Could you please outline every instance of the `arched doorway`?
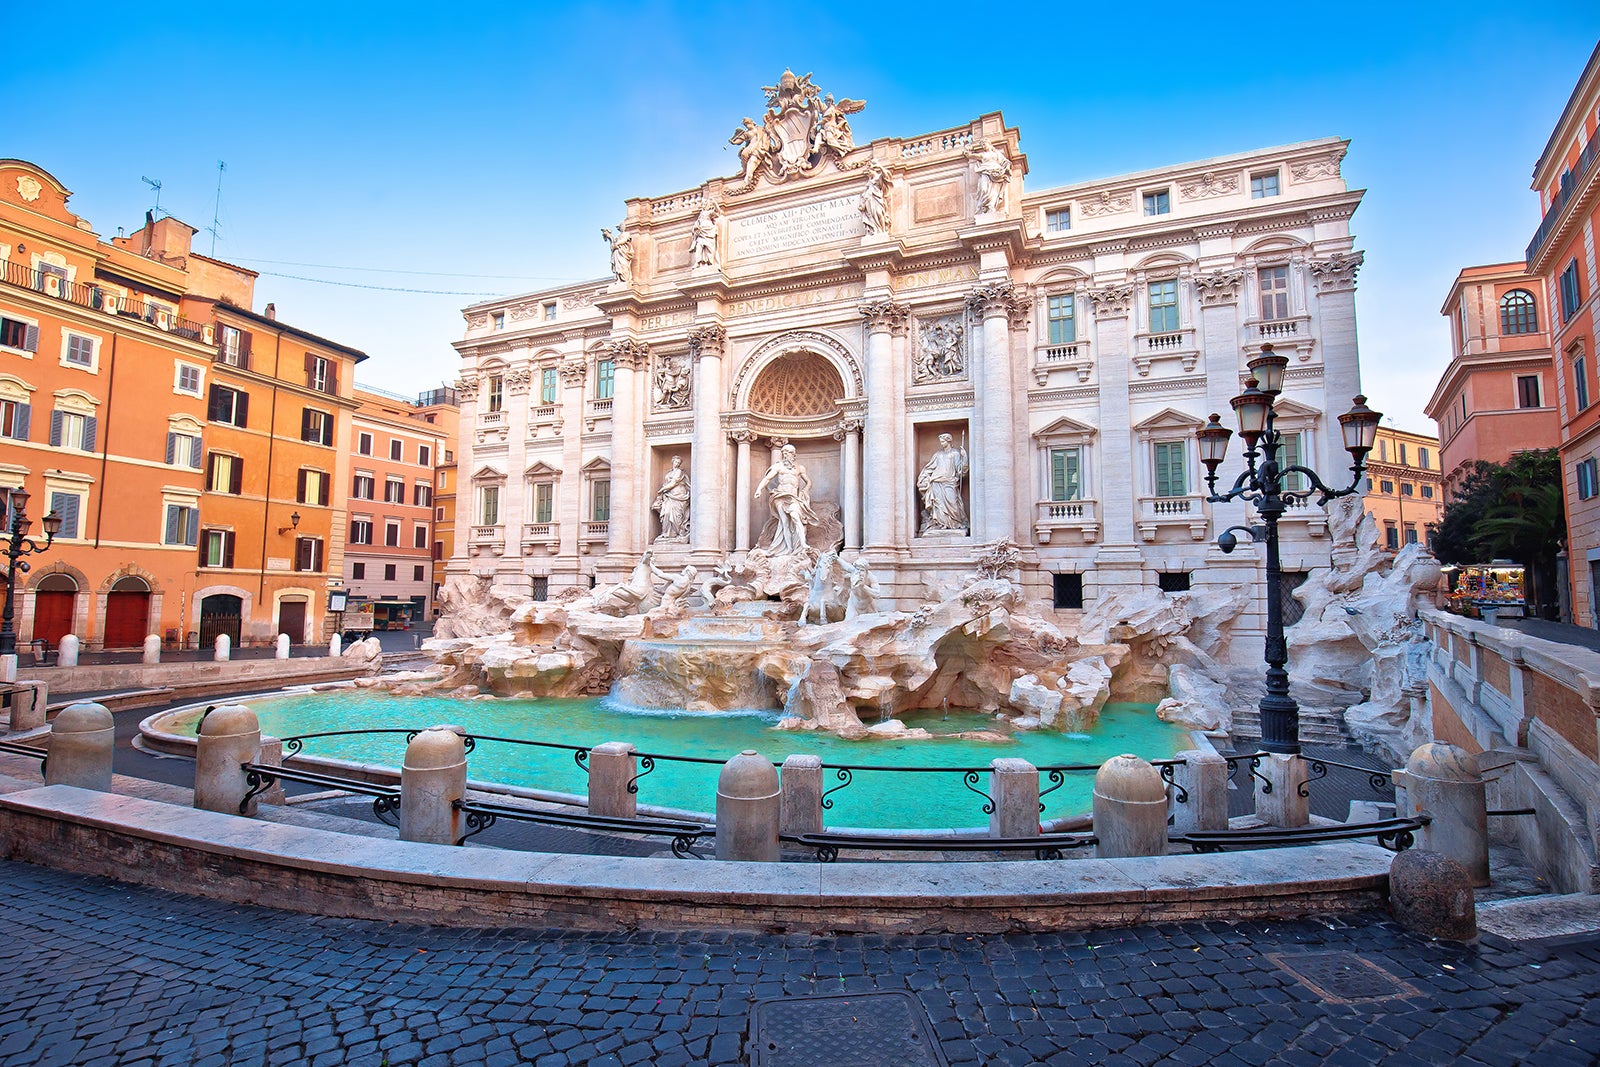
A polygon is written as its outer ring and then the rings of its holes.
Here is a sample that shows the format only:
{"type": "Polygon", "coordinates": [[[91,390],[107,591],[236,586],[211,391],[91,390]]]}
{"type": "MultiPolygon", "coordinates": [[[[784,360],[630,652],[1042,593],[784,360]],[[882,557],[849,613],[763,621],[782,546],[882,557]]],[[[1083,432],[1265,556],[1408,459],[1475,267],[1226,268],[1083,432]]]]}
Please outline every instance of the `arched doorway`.
{"type": "Polygon", "coordinates": [[[116,582],[107,596],[103,647],[108,649],[139,647],[150,631],[149,618],[151,593],[148,583],[136,576],[126,576],[116,582]]]}
{"type": "Polygon", "coordinates": [[[78,586],[74,578],[64,573],[54,573],[42,577],[36,588],[32,639],[47,641],[52,648],[58,645],[62,637],[73,632],[78,586]]]}
{"type": "Polygon", "coordinates": [[[199,639],[201,648],[211,647],[218,635],[226,634],[235,648],[239,644],[242,613],[242,599],[236,595],[220,593],[204,597],[200,604],[200,622],[199,639]]]}

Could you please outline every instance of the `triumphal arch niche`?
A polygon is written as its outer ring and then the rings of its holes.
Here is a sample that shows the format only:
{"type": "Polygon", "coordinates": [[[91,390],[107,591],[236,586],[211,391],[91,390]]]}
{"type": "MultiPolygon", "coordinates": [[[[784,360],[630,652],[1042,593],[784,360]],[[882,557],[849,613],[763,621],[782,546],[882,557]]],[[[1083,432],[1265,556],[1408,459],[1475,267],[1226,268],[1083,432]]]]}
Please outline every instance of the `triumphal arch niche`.
{"type": "MultiPolygon", "coordinates": [[[[857,141],[867,102],[825,91],[810,75],[784,71],[729,129],[738,165],[687,190],[628,199],[621,221],[601,228],[610,267],[605,278],[468,307],[462,383],[461,508],[471,513],[452,569],[551,593],[631,575],[647,549],[660,567],[712,567],[795,540],[868,560],[891,605],[958,580],[991,545],[1013,541],[1028,595],[1070,606],[1118,587],[1177,589],[1260,580],[1257,559],[1212,551],[1215,530],[1249,520],[1242,506],[1206,502],[1192,429],[1238,393],[1245,363],[1269,340],[1291,357],[1283,401],[1295,405],[1298,455],[1316,469],[1334,469],[1339,440],[1324,414],[1359,392],[1352,295],[1362,256],[1349,245],[1348,219],[1360,200],[1339,174],[1347,143],[1331,138],[1036,191],[1023,188],[1030,168],[1018,134],[997,112],[924,135],[857,141]]],[[[1327,526],[1308,510],[1285,519],[1284,569],[1305,571],[1329,562],[1327,526]]]]}

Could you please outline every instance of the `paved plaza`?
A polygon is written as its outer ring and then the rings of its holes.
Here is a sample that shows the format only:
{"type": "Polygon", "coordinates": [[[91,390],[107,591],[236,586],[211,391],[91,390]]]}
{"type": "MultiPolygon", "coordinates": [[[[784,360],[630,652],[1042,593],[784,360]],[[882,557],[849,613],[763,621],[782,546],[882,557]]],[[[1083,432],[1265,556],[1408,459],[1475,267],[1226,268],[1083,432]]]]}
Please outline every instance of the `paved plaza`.
{"type": "Polygon", "coordinates": [[[1076,935],[838,937],[634,932],[583,935],[533,930],[467,931],[312,917],[220,903],[0,862],[0,907],[8,918],[0,956],[7,992],[0,1000],[0,1065],[388,1066],[750,1063],[750,1009],[766,999],[910,992],[927,1012],[944,1057],[951,1064],[1580,1064],[1600,1061],[1600,939],[1514,948],[1430,944],[1375,916],[1352,921],[1179,925],[1076,935]]]}

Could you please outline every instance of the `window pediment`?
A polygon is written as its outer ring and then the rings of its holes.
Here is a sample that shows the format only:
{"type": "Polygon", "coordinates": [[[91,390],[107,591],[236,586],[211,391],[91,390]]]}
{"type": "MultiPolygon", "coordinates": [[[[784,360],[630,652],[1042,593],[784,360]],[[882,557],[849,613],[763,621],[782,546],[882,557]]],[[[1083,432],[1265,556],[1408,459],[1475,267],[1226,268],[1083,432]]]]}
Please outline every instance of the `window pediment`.
{"type": "Polygon", "coordinates": [[[506,479],[506,473],[486,464],[477,470],[472,477],[472,481],[477,484],[494,484],[503,483],[506,479]]]}
{"type": "Polygon", "coordinates": [[[525,478],[542,478],[559,477],[562,473],[560,469],[554,467],[542,460],[537,460],[525,470],[525,478]]]}
{"type": "Polygon", "coordinates": [[[1033,438],[1042,445],[1051,446],[1086,444],[1092,441],[1098,432],[1097,428],[1067,416],[1062,416],[1034,433],[1033,438]]]}
{"type": "Polygon", "coordinates": [[[1167,408],[1134,425],[1134,429],[1145,433],[1166,431],[1183,432],[1191,432],[1203,425],[1203,420],[1193,415],[1171,408],[1167,408]]]}

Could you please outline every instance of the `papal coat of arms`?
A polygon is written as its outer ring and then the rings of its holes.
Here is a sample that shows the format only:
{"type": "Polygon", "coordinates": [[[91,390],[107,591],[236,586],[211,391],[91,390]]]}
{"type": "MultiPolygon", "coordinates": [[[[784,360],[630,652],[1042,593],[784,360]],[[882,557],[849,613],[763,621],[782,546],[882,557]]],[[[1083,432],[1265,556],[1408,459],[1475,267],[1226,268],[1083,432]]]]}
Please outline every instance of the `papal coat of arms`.
{"type": "Polygon", "coordinates": [[[798,77],[786,69],[776,85],[765,87],[768,107],[760,123],[747,116],[729,141],[740,147],[743,185],[737,191],[748,191],[763,175],[776,184],[812,173],[829,160],[836,161],[855,147],[847,116],[862,111],[866,102],[824,94],[811,82],[811,73],[798,77]]]}

